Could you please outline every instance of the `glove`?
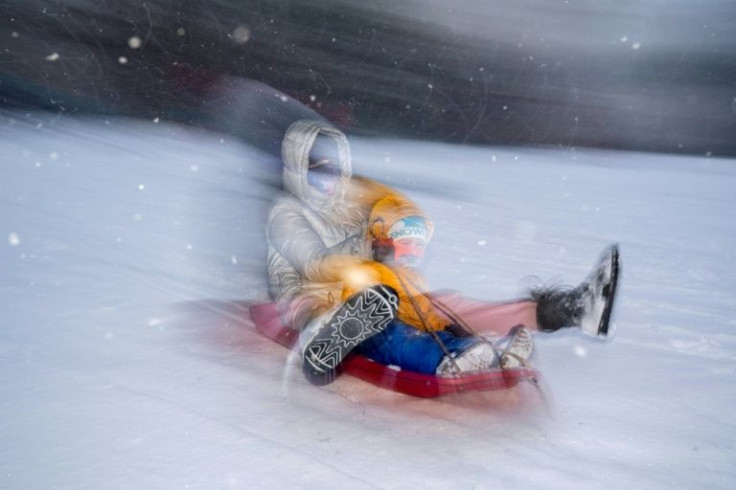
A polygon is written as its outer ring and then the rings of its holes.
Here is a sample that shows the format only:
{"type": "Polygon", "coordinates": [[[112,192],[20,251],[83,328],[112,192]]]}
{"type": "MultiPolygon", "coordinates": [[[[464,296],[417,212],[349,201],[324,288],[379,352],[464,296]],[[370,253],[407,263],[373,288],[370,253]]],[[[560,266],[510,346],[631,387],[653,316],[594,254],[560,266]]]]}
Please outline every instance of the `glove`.
{"type": "Polygon", "coordinates": [[[394,247],[392,239],[377,239],[373,238],[371,245],[372,249],[373,259],[378,262],[383,262],[392,257],[394,252],[394,247]]]}
{"type": "Polygon", "coordinates": [[[461,326],[457,324],[453,323],[445,327],[445,331],[449,332],[457,337],[462,338],[473,337],[474,335],[473,333],[469,332],[461,326]]]}

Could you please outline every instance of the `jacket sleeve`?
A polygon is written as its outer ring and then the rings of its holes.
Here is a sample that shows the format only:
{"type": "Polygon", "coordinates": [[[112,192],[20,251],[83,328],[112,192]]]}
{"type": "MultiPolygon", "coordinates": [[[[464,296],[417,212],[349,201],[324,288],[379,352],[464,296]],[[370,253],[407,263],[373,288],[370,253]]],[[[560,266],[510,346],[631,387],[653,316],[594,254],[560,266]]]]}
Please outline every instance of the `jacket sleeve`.
{"type": "Polygon", "coordinates": [[[346,257],[342,262],[350,261],[349,257],[362,244],[363,238],[362,234],[349,237],[345,240],[331,247],[327,247],[319,235],[304,216],[297,211],[289,207],[276,207],[271,212],[267,231],[269,241],[279,254],[293,266],[299,273],[303,277],[309,281],[322,282],[335,281],[336,271],[331,270],[338,266],[338,261],[327,268],[323,263],[325,258],[337,255],[346,257]]]}

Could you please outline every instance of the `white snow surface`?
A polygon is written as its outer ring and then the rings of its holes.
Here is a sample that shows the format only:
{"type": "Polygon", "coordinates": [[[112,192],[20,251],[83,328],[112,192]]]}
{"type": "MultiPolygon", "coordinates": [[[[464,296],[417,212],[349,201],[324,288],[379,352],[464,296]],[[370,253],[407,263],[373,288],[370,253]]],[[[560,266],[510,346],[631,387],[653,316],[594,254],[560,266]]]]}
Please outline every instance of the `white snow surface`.
{"type": "Polygon", "coordinates": [[[507,391],[418,400],[344,376],[325,388],[308,385],[289,351],[255,333],[246,306],[265,299],[263,223],[278,171],[262,154],[230,137],[149,121],[55,118],[40,115],[5,115],[0,127],[0,489],[457,488],[732,488],[736,478],[736,256],[736,160],[570,149],[481,148],[394,140],[352,139],[355,171],[397,186],[422,204],[438,225],[425,270],[434,289],[458,289],[473,297],[498,300],[520,297],[533,284],[575,284],[585,276],[606,244],[620,242],[623,270],[614,337],[604,343],[571,331],[537,335],[535,363],[542,373],[541,391],[529,382],[507,391]]]}

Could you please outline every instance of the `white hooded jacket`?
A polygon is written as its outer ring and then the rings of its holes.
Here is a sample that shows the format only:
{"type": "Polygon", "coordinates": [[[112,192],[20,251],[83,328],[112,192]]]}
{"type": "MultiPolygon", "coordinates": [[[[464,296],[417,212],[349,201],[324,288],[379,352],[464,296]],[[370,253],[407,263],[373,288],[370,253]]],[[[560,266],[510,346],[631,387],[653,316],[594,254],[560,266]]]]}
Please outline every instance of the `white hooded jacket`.
{"type": "Polygon", "coordinates": [[[328,283],[329,279],[325,277],[321,263],[324,258],[334,255],[362,256],[366,254],[364,237],[367,220],[365,208],[348,197],[352,172],[350,150],[346,137],[339,130],[318,121],[300,120],[290,126],[286,133],[282,146],[283,170],[283,184],[286,191],[277,197],[269,214],[267,228],[269,290],[279,309],[285,322],[294,328],[303,328],[302,319],[296,320],[286,314],[290,303],[304,293],[326,304],[331,301],[330,294],[334,294],[336,285],[328,283]],[[331,195],[321,193],[307,182],[307,176],[310,152],[318,135],[329,136],[337,144],[341,174],[338,184],[331,195]]]}

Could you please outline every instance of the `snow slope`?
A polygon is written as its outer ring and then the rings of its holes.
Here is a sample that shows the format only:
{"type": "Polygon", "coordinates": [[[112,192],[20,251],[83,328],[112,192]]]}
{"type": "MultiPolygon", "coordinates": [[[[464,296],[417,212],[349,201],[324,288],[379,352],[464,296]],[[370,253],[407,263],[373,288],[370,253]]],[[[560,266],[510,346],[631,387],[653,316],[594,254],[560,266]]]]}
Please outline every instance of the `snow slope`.
{"type": "Polygon", "coordinates": [[[431,284],[488,299],[514,298],[536,281],[572,284],[583,278],[605,244],[620,241],[624,271],[614,339],[603,343],[569,332],[538,336],[536,362],[544,376],[542,393],[529,384],[510,391],[436,400],[413,399],[345,377],[322,389],[307,384],[287,351],[255,334],[245,312],[249,302],[264,299],[262,226],[278,169],[256,151],[229,138],[150,121],[54,119],[43,115],[6,115],[0,119],[0,441],[0,487],[9,489],[224,488],[657,488],[731,488],[736,478],[736,334],[736,257],[736,161],[593,151],[471,148],[402,141],[354,140],[355,170],[398,186],[417,199],[436,220],[437,230],[427,268],[431,284]]]}

